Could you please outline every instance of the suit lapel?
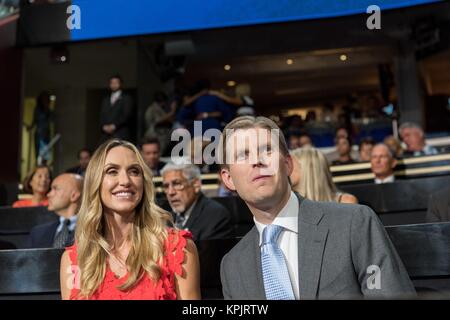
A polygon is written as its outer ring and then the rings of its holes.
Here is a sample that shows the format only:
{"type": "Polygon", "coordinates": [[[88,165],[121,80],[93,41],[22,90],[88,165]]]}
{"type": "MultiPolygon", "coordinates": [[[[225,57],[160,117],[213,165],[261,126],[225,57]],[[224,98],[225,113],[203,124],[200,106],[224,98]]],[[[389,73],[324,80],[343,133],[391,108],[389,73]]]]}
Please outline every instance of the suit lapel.
{"type": "Polygon", "coordinates": [[[52,247],[53,245],[54,240],[56,236],[57,229],[60,223],[59,220],[51,224],[48,230],[45,235],[44,233],[45,241],[46,246],[52,247]]]}
{"type": "Polygon", "coordinates": [[[187,221],[186,222],[184,227],[190,230],[195,223],[195,222],[199,217],[204,205],[204,198],[203,194],[200,194],[196,204],[195,205],[192,210],[187,221]]]}
{"type": "Polygon", "coordinates": [[[244,284],[244,288],[246,289],[247,296],[249,299],[262,300],[266,299],[262,276],[260,251],[259,244],[259,235],[256,227],[253,227],[249,234],[248,242],[246,246],[241,253],[242,257],[239,261],[239,269],[241,273],[241,279],[244,284]]]}
{"type": "Polygon", "coordinates": [[[320,226],[319,223],[323,215],[320,209],[315,206],[313,202],[299,197],[300,206],[299,211],[299,216],[298,239],[299,243],[298,247],[299,287],[300,299],[316,299],[321,271],[324,250],[328,233],[328,228],[320,226]]]}

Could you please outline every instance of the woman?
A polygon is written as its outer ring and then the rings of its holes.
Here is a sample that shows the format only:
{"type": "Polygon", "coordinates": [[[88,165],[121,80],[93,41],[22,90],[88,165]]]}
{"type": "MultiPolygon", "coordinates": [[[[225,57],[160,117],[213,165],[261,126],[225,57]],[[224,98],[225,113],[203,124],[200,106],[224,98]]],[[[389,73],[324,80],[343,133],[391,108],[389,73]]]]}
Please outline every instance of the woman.
{"type": "Polygon", "coordinates": [[[293,158],[294,169],[290,177],[292,185],[292,189],[308,199],[315,201],[330,201],[342,203],[358,203],[357,198],[351,194],[339,192],[336,187],[332,179],[327,160],[323,154],[318,150],[314,148],[299,148],[292,151],[291,154],[293,158]]]}
{"type": "Polygon", "coordinates": [[[84,192],[75,235],[75,245],[66,249],[61,260],[61,292],[64,299],[199,299],[199,264],[197,251],[189,232],[176,230],[166,226],[171,220],[170,215],[155,204],[152,177],[139,152],[135,146],[126,141],[114,139],[106,142],[100,146],[94,154],[87,168],[84,185],[84,192]]]}
{"type": "Polygon", "coordinates": [[[36,167],[33,171],[28,174],[23,183],[23,190],[27,193],[33,196],[29,199],[19,200],[13,203],[13,207],[21,207],[44,206],[48,206],[47,194],[49,190],[51,182],[51,172],[48,166],[41,165],[36,167]]]}

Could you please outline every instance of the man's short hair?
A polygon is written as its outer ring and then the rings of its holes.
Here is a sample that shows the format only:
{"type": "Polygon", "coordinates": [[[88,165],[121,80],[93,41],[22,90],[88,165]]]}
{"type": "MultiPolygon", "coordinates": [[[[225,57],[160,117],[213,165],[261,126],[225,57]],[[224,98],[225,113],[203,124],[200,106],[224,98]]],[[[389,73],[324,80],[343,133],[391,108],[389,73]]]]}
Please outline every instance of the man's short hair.
{"type": "Polygon", "coordinates": [[[79,150],[78,153],[78,159],[80,159],[81,155],[84,152],[86,152],[90,155],[88,156],[92,156],[92,153],[90,149],[88,148],[83,148],[79,150]]]}
{"type": "Polygon", "coordinates": [[[170,162],[169,162],[162,168],[161,172],[161,176],[163,176],[166,172],[173,171],[182,171],[184,176],[186,177],[186,179],[190,181],[196,179],[201,180],[201,172],[198,166],[194,164],[177,164],[170,162]]]}
{"type": "Polygon", "coordinates": [[[229,138],[228,131],[232,130],[231,134],[236,130],[241,129],[245,129],[260,128],[269,130],[278,130],[278,143],[281,153],[285,156],[289,156],[289,150],[284,136],[282,131],[275,122],[270,119],[266,117],[260,116],[256,117],[252,116],[242,116],[236,118],[226,125],[221,135],[220,140],[218,152],[218,159],[220,160],[221,166],[227,167],[228,165],[226,162],[227,156],[226,149],[227,139],[229,138]]]}
{"type": "Polygon", "coordinates": [[[362,145],[366,144],[374,146],[376,144],[373,138],[371,137],[365,137],[361,139],[358,147],[358,150],[361,150],[362,146],[362,145]]]}
{"type": "Polygon", "coordinates": [[[160,142],[158,138],[156,137],[144,137],[141,141],[139,145],[139,147],[142,151],[143,145],[150,144],[157,144],[159,148],[160,146],[160,142]]]}
{"type": "Polygon", "coordinates": [[[420,130],[423,134],[423,130],[422,127],[415,123],[411,122],[405,122],[404,124],[403,122],[399,128],[399,132],[401,135],[402,130],[406,129],[413,128],[420,130]]]}
{"type": "Polygon", "coordinates": [[[122,85],[123,82],[123,79],[121,75],[119,74],[115,74],[111,76],[110,76],[109,80],[116,79],[118,79],[122,85]]]}
{"type": "Polygon", "coordinates": [[[395,158],[395,154],[394,152],[387,144],[383,143],[379,143],[375,144],[372,150],[376,147],[380,146],[384,146],[388,151],[389,157],[393,159],[395,158]]]}

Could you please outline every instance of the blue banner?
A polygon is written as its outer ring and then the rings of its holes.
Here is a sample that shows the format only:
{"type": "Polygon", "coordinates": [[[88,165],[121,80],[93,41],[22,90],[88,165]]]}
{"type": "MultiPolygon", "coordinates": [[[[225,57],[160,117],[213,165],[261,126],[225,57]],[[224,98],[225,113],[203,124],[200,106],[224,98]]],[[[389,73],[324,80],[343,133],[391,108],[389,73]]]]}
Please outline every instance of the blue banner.
{"type": "Polygon", "coordinates": [[[71,40],[82,40],[183,31],[258,24],[334,17],[365,13],[369,5],[377,5],[383,10],[393,9],[441,1],[439,0],[72,0],[72,4],[80,7],[80,29],[72,29],[71,34],[71,40]]]}

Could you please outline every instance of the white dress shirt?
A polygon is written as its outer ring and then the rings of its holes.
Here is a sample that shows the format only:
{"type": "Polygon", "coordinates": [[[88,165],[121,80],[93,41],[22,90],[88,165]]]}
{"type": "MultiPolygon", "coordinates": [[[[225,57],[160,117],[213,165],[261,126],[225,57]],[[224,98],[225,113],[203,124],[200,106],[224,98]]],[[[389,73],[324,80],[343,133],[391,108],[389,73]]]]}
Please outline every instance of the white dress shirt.
{"type": "Polygon", "coordinates": [[[375,184],[379,184],[392,183],[395,181],[395,176],[393,175],[391,175],[389,176],[384,179],[375,178],[375,184]]]}
{"type": "Polygon", "coordinates": [[[111,105],[115,105],[114,104],[120,97],[122,93],[121,89],[120,91],[119,89],[118,91],[111,93],[110,100],[111,105]]]}
{"type": "MultiPolygon", "coordinates": [[[[78,215],[75,215],[69,218],[70,222],[69,227],[68,226],[69,231],[73,232],[76,226],[78,215]]],[[[60,216],[59,219],[59,224],[56,231],[56,235],[58,233],[62,230],[64,224],[65,218],[60,216]]]]}
{"type": "MultiPolygon", "coordinates": [[[[273,220],[272,224],[281,226],[284,228],[279,237],[277,242],[285,257],[291,282],[294,294],[296,299],[299,300],[299,285],[298,262],[298,222],[299,204],[298,199],[292,191],[291,195],[286,205],[279,213],[277,217],[273,220]]],[[[262,242],[262,234],[266,225],[259,222],[254,218],[255,225],[259,233],[259,245],[261,248],[262,242]]]]}

